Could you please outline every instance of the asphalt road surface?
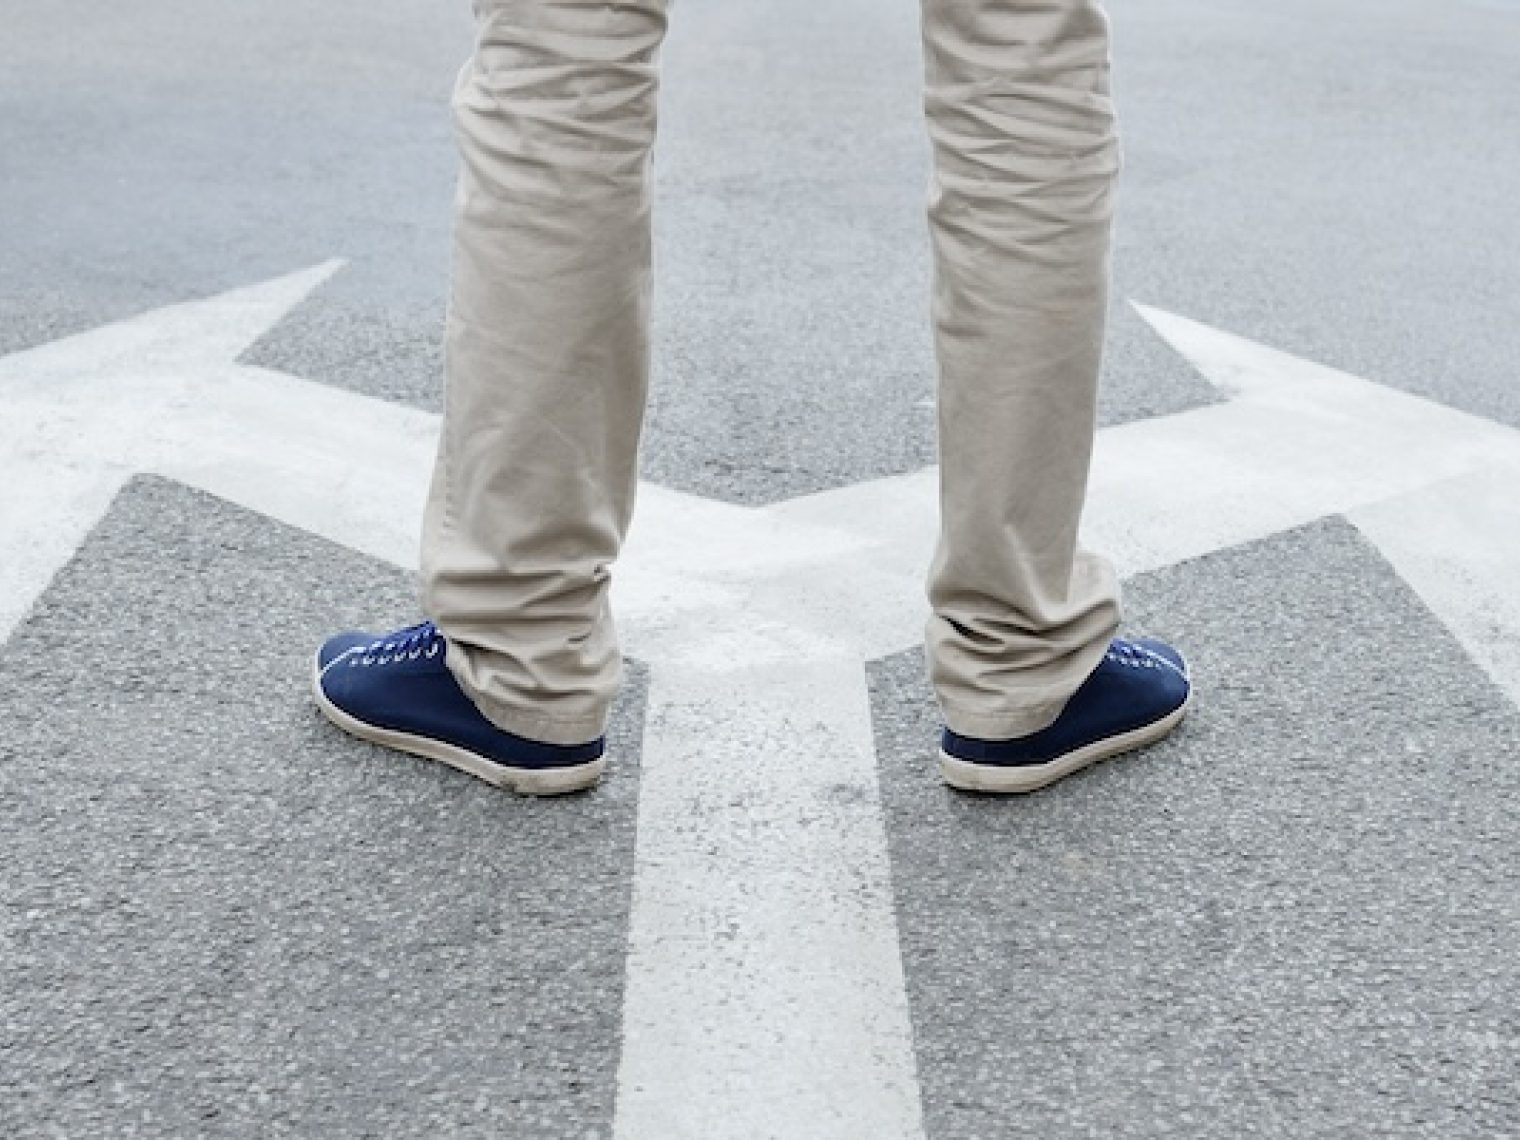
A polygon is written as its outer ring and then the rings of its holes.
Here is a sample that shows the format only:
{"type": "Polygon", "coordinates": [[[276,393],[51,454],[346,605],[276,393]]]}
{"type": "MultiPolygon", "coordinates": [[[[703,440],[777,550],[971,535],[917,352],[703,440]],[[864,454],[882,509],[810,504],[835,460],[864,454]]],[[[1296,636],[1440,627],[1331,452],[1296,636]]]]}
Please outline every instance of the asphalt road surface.
{"type": "MultiPolygon", "coordinates": [[[[0,577],[0,1075],[0,1134],[22,1136],[929,1137],[1494,1137],[1520,1135],[1520,520],[1520,210],[1520,6],[1508,0],[1114,0],[1117,89],[1127,149],[1093,526],[1126,569],[1130,626],[1183,644],[1197,665],[1199,709],[1166,745],[1013,802],[943,789],[931,765],[936,720],[906,600],[850,659],[862,678],[856,770],[827,768],[813,819],[842,825],[860,899],[823,875],[812,898],[849,903],[892,942],[862,949],[859,1002],[781,1011],[807,1062],[782,1073],[732,1025],[688,1043],[641,996],[678,961],[644,926],[673,874],[657,857],[679,833],[727,863],[723,765],[812,764],[745,745],[744,721],[722,722],[685,824],[667,753],[687,689],[647,613],[665,581],[630,570],[630,674],[612,729],[615,774],[591,795],[537,802],[340,737],[310,707],[307,656],[326,631],[413,618],[405,539],[366,539],[353,518],[406,531],[438,389],[453,160],[446,97],[470,36],[469,6],[425,0],[102,5],[0,1],[0,577]],[[197,372],[282,394],[291,422],[328,406],[387,443],[353,459],[376,479],[397,471],[397,508],[365,516],[353,485],[308,478],[275,420],[247,413],[248,455],[204,424],[174,463],[153,449],[165,424],[131,414],[154,376],[197,372]],[[172,309],[321,266],[299,283],[208,308],[172,309]],[[867,1005],[882,1028],[858,1064],[843,1046],[867,1005]],[[1213,425],[1238,425],[1247,444],[1203,454],[1213,425]],[[733,1110],[693,1126],[703,1096],[733,1110]],[[670,1063],[708,1047],[711,1072],[670,1063]]],[[[658,156],[656,373],[645,451],[647,522],[742,530],[820,523],[834,536],[910,500],[934,454],[916,11],[897,0],[678,3],[667,48],[658,156]]],[[[743,883],[723,903],[739,918],[688,947],[702,966],[745,963],[712,1010],[796,992],[830,914],[799,911],[760,939],[743,883]]],[[[769,604],[760,584],[712,569],[741,605],[769,604]]],[[[768,822],[765,781],[747,781],[741,813],[768,822]]],[[[741,662],[733,666],[756,710],[770,693],[741,662]]]]}

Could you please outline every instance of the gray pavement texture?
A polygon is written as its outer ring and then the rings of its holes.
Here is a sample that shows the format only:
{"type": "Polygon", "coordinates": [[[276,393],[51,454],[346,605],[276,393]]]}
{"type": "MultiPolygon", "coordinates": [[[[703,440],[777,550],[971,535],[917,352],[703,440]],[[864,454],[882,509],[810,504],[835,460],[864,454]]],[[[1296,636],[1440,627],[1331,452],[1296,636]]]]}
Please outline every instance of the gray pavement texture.
{"type": "Polygon", "coordinates": [[[930,1137],[1503,1137],[1520,1135],[1520,814],[1520,716],[1509,699],[1476,675],[1466,655],[1351,526],[1332,521],[1140,578],[1129,585],[1129,619],[1191,647],[1200,703],[1183,730],[1159,748],[1099,766],[1019,803],[943,790],[920,744],[938,724],[917,651],[876,665],[873,692],[894,878],[930,1137]],[[1393,629],[1412,652],[1389,648],[1393,629]]]}
{"type": "MultiPolygon", "coordinates": [[[[135,481],[0,656],[0,1136],[595,1136],[608,1133],[617,1058],[644,683],[636,667],[614,723],[618,768],[603,789],[553,804],[513,798],[449,771],[350,742],[320,721],[306,694],[309,648],[335,627],[413,619],[406,576],[210,498],[152,479],[135,481]]],[[[929,762],[936,721],[915,653],[873,666],[877,743],[929,1137],[1520,1136],[1518,715],[1354,531],[1333,521],[1145,577],[1130,589],[1133,627],[1176,637],[1197,662],[1202,701],[1183,734],[1145,756],[1102,766],[1031,800],[993,801],[944,791],[929,762]]],[[[342,256],[350,264],[251,351],[249,360],[391,400],[437,409],[453,171],[447,95],[471,31],[466,0],[0,3],[0,354],[342,256]]],[[[1520,6],[1512,0],[1114,0],[1117,87],[1127,149],[1102,421],[1122,423],[1209,402],[1212,391],[1126,307],[1135,299],[1520,427],[1520,217],[1512,198],[1520,157],[1520,6]]],[[[657,162],[657,346],[645,474],[662,484],[736,502],[762,502],[923,466],[934,457],[916,6],[907,0],[750,0],[674,7],[657,162]]]]}
{"type": "MultiPolygon", "coordinates": [[[[1116,0],[1116,79],[1128,155],[1116,257],[1115,317],[1103,403],[1105,423],[1140,418],[1208,401],[1208,389],[1148,334],[1124,302],[1139,299],[1510,424],[1520,424],[1514,296],[1520,295],[1520,221],[1505,173],[1520,167],[1520,9],[1434,0],[1116,0]]],[[[353,262],[308,308],[253,351],[254,361],[436,408],[453,158],[446,105],[453,74],[469,47],[468,5],[412,0],[260,3],[257,10],[147,0],[125,7],[0,0],[7,59],[0,76],[1,351],[343,255],[353,262]]],[[[660,144],[658,346],[645,471],[660,483],[735,501],[760,502],[925,464],[933,446],[923,194],[927,163],[919,123],[916,6],[906,0],[769,1],[677,7],[667,41],[660,144]]]]}
{"type": "Polygon", "coordinates": [[[634,669],[611,742],[619,768],[598,793],[551,802],[511,796],[461,774],[350,740],[320,718],[308,696],[310,647],[332,628],[411,615],[414,591],[398,572],[169,482],[136,480],[0,656],[0,865],[5,869],[0,924],[0,1136],[535,1136],[583,1139],[608,1133],[618,1054],[643,686],[634,669]]]}

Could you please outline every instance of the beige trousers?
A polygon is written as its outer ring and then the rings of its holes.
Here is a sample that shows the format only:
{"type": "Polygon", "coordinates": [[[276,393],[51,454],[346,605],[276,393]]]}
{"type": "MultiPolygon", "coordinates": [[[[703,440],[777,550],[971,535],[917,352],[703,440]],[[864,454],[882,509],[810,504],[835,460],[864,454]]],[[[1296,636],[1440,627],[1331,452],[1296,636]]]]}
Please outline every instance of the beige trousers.
{"type": "MultiPolygon", "coordinates": [[[[620,658],[607,602],[609,575],[631,517],[648,374],[651,285],[651,149],[655,134],[658,49],[666,26],[667,0],[475,0],[480,34],[453,101],[463,166],[457,205],[444,429],[424,528],[423,606],[449,640],[449,666],[485,714],[507,731],[547,742],[576,743],[600,736],[620,677],[620,658]]],[[[1107,563],[1078,549],[1077,534],[1093,440],[1095,398],[1107,306],[1109,235],[1118,153],[1109,91],[1107,20],[1094,0],[923,0],[927,122],[935,162],[928,209],[934,260],[933,316],[939,371],[942,531],[929,582],[928,652],[933,683],[951,729],[966,735],[1003,739],[1045,727],[1101,658],[1118,621],[1117,584],[1107,563]]]]}

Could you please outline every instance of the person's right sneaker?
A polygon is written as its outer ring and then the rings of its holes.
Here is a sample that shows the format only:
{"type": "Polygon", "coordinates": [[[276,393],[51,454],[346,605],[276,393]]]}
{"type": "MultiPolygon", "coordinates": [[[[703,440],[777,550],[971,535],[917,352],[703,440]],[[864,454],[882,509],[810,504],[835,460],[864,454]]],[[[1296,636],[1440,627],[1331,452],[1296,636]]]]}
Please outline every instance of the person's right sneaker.
{"type": "Polygon", "coordinates": [[[1184,719],[1192,696],[1187,665],[1180,653],[1166,643],[1150,639],[1114,639],[1103,661],[1071,698],[1053,725],[1030,735],[1006,740],[986,740],[944,731],[940,756],[942,777],[953,787],[972,791],[1008,793],[1033,792],[1098,761],[1149,745],[1168,735],[1184,719]]]}

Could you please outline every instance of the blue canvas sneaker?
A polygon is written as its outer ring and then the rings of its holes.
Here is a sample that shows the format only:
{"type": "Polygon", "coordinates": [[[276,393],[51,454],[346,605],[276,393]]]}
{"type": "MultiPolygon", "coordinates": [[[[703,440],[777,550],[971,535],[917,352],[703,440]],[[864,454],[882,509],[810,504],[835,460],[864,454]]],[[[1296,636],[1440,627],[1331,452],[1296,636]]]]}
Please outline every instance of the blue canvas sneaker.
{"type": "Polygon", "coordinates": [[[1002,793],[1035,791],[1097,761],[1154,743],[1169,734],[1185,717],[1191,698],[1191,685],[1185,659],[1174,649],[1161,641],[1114,639],[1103,661],[1071,698],[1053,725],[1031,735],[1005,740],[983,740],[944,731],[940,758],[943,777],[952,786],[967,790],[1002,793]]]}
{"type": "Polygon", "coordinates": [[[362,739],[451,765],[494,784],[529,795],[551,795],[581,790],[594,784],[605,772],[604,739],[572,746],[542,743],[508,733],[487,720],[460,687],[446,664],[447,643],[430,621],[383,635],[349,631],[330,638],[318,649],[314,663],[313,693],[322,712],[337,726],[362,739]]]}

